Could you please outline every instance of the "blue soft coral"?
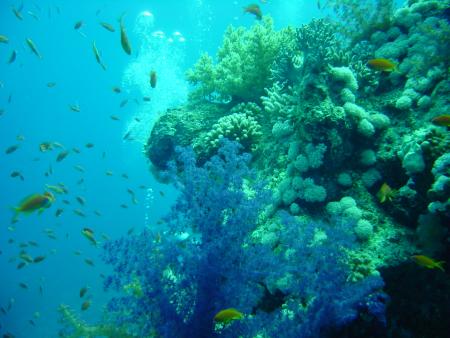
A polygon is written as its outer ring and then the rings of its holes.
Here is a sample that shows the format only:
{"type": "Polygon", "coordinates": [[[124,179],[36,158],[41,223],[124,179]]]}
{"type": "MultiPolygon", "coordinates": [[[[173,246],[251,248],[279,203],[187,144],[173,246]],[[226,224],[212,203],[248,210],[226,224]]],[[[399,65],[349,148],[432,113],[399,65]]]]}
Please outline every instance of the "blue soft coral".
{"type": "Polygon", "coordinates": [[[351,323],[362,311],[382,319],[384,314],[384,305],[380,297],[381,279],[375,277],[359,283],[346,282],[348,272],[342,261],[342,247],[353,244],[351,229],[346,223],[327,224],[299,223],[285,212],[277,215],[283,225],[277,246],[273,248],[251,242],[248,236],[255,227],[260,213],[269,202],[268,193],[249,168],[250,155],[241,153],[238,143],[224,141],[217,154],[203,166],[198,166],[193,151],[188,149],[178,149],[178,165],[172,164],[172,175],[181,193],[170,213],[165,219],[165,228],[157,235],[149,230],[105,245],[105,260],[114,266],[114,274],[106,280],[106,286],[119,290],[138,280],[144,297],[130,295],[114,298],[108,308],[117,314],[118,322],[129,325],[131,334],[145,336],[155,332],[162,337],[211,337],[217,335],[234,337],[239,335],[246,337],[262,334],[280,337],[307,336],[324,336],[351,323]],[[213,318],[218,311],[229,307],[234,307],[251,316],[233,323],[218,333],[214,331],[213,318]],[[318,228],[328,234],[324,240],[312,245],[318,228]],[[277,282],[288,274],[294,277],[282,287],[277,282]],[[253,191],[250,195],[244,192],[244,186],[253,191]],[[292,252],[288,257],[284,254],[288,249],[292,252]]]}

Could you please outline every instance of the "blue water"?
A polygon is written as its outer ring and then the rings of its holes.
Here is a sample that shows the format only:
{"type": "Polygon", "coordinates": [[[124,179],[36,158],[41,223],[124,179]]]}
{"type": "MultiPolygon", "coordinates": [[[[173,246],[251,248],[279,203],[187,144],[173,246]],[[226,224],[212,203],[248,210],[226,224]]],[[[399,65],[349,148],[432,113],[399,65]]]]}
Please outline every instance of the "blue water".
{"type": "MultiPolygon", "coordinates": [[[[0,34],[9,36],[9,44],[0,44],[0,107],[4,112],[0,119],[0,173],[1,177],[0,212],[0,306],[9,311],[0,315],[1,334],[9,332],[18,337],[55,337],[58,331],[58,304],[67,304],[80,314],[82,301],[79,296],[80,287],[89,286],[88,297],[92,299],[92,305],[81,317],[92,324],[100,318],[102,308],[110,296],[102,291],[102,273],[109,272],[98,257],[102,249],[93,246],[80,232],[85,227],[92,228],[99,243],[103,242],[102,233],[111,238],[119,238],[132,228],[138,231],[146,226],[153,227],[160,217],[168,211],[175,194],[171,187],[159,184],[151,175],[143,151],[144,142],[154,120],[163,109],[185,102],[187,90],[183,75],[195,62],[202,50],[214,54],[228,24],[250,26],[255,18],[242,14],[241,8],[247,2],[235,1],[128,1],[23,1],[22,20],[16,19],[10,6],[21,7],[21,2],[2,1],[0,15],[0,34]],[[9,209],[30,193],[43,193],[46,184],[55,185],[61,182],[70,190],[68,195],[56,195],[57,201],[40,215],[21,216],[19,223],[11,224],[13,212],[9,209]],[[20,244],[35,240],[40,246],[23,248],[30,256],[46,255],[45,261],[18,269],[20,244]],[[124,20],[133,50],[131,57],[125,54],[120,45],[117,18],[125,12],[124,20]],[[59,148],[43,153],[39,151],[39,144],[46,141],[58,142],[71,152],[65,160],[56,163],[59,148]],[[148,71],[158,68],[158,87],[152,90],[147,81],[148,71]],[[108,71],[103,70],[96,62],[92,49],[94,40],[108,71]],[[31,37],[42,56],[41,60],[33,54],[24,41],[31,37]],[[109,32],[99,25],[99,20],[114,24],[116,33],[109,32]],[[14,144],[19,144],[18,151],[5,155],[5,149],[14,144]],[[11,64],[6,63],[13,49],[17,50],[17,59],[11,64]],[[20,171],[25,180],[10,177],[11,171],[20,171]],[[127,189],[134,190],[138,205],[133,204],[127,189]],[[180,43],[172,33],[179,31],[186,40],[180,43]],[[164,31],[165,37],[161,39],[151,35],[154,31],[164,31]],[[44,229],[52,229],[57,239],[48,238],[44,229]],[[129,130],[135,141],[124,141],[123,137],[129,130]],[[76,195],[85,198],[87,204],[83,207],[76,200],[76,195]],[[73,209],[80,209],[86,214],[84,218],[74,214],[73,209]],[[118,95],[111,90],[113,86],[121,86],[122,92],[118,95]],[[68,105],[79,105],[80,112],[72,112],[68,105]],[[87,257],[95,262],[94,268],[83,262],[87,257]],[[82,19],[83,24],[79,30],[74,30],[74,24],[82,19]],[[81,173],[74,169],[75,165],[82,165],[86,172],[81,173]],[[59,218],[54,215],[59,207],[65,210],[59,218]],[[151,103],[142,102],[142,96],[151,96],[151,103]],[[137,116],[144,120],[139,124],[132,120],[137,116]],[[92,142],[95,146],[88,150],[84,145],[92,142]],[[18,283],[27,283],[28,290],[21,288],[18,283]],[[122,108],[118,107],[126,98],[129,102],[122,108]],[[121,117],[119,121],[111,120],[110,115],[121,117]],[[75,146],[81,150],[80,155],[72,151],[75,146]],[[57,83],[52,89],[46,85],[50,82],[57,83]],[[51,166],[53,173],[45,176],[51,166]],[[38,16],[39,20],[32,17],[29,12],[38,16]],[[62,200],[68,200],[70,205],[63,204],[62,200]],[[113,175],[107,176],[105,171],[111,171],[113,175]],[[146,10],[153,15],[144,16],[146,10]],[[17,141],[19,135],[25,138],[17,141]]],[[[314,1],[273,1],[263,7],[263,11],[270,11],[278,27],[307,22],[317,13],[314,1]]]]}

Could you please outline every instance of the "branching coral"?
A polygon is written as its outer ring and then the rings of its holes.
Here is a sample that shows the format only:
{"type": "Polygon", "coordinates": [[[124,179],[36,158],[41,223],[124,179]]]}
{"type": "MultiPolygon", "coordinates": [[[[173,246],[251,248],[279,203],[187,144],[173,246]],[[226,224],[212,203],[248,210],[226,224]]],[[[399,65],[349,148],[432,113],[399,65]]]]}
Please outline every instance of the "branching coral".
{"type": "Polygon", "coordinates": [[[265,88],[266,96],[261,97],[264,109],[266,114],[270,120],[274,121],[279,118],[285,118],[290,116],[294,114],[295,108],[293,104],[294,103],[292,97],[288,93],[287,94],[281,85],[282,84],[275,82],[271,88],[265,88]]]}
{"type": "Polygon", "coordinates": [[[297,38],[298,50],[304,53],[304,64],[308,71],[317,72],[324,68],[327,64],[327,59],[330,55],[330,49],[340,49],[338,41],[335,36],[335,27],[329,22],[323,19],[314,19],[308,24],[302,26],[296,30],[297,38]]]}
{"type": "Polygon", "coordinates": [[[260,23],[255,24],[249,31],[242,27],[236,28],[229,26],[225,34],[223,44],[217,54],[217,62],[214,66],[211,57],[203,55],[193,69],[187,71],[187,80],[197,86],[192,95],[197,98],[206,98],[214,94],[223,100],[237,99],[247,101],[258,99],[262,95],[264,88],[270,86],[271,78],[271,66],[278,55],[283,46],[289,45],[293,34],[289,28],[277,33],[273,27],[273,23],[271,17],[264,17],[260,23]]]}
{"type": "Polygon", "coordinates": [[[332,8],[335,13],[340,20],[339,30],[349,39],[352,45],[363,40],[368,38],[374,32],[378,30],[385,30],[389,28],[394,8],[394,0],[367,0],[363,1],[359,0],[328,0],[327,5],[332,8]]]}
{"type": "Polygon", "coordinates": [[[105,337],[128,338],[138,337],[127,332],[125,328],[119,327],[112,323],[111,324],[89,325],[77,317],[73,311],[67,305],[61,304],[58,310],[61,316],[61,321],[64,325],[65,329],[62,333],[63,337],[72,338],[86,338],[105,337]]]}

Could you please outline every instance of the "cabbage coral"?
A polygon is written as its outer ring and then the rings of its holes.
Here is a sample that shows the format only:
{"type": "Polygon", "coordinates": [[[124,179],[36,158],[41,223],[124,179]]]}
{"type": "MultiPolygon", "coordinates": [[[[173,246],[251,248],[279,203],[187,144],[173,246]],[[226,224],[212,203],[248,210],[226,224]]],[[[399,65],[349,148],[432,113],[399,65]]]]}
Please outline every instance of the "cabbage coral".
{"type": "Polygon", "coordinates": [[[282,48],[286,48],[293,40],[293,30],[289,28],[279,32],[274,31],[272,18],[264,17],[260,23],[256,24],[248,31],[243,27],[236,28],[229,26],[225,34],[223,44],[217,54],[217,61],[216,65],[208,54],[203,54],[193,69],[187,71],[187,80],[197,86],[191,95],[192,98],[205,98],[210,99],[216,96],[221,100],[235,100],[249,101],[257,99],[263,94],[265,87],[270,87],[271,67],[282,48]]]}

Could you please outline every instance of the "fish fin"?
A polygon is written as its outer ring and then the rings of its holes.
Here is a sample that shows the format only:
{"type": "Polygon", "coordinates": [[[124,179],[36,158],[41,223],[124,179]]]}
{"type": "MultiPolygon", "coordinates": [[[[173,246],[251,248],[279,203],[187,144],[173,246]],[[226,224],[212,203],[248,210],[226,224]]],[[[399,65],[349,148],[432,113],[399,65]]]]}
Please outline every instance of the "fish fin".
{"type": "Polygon", "coordinates": [[[444,261],[440,261],[435,263],[435,267],[439,269],[444,272],[445,272],[445,270],[443,266],[443,264],[447,263],[444,261]]]}
{"type": "Polygon", "coordinates": [[[126,15],[126,11],[125,11],[118,17],[117,21],[118,21],[120,25],[122,25],[124,16],[126,15]]]}

